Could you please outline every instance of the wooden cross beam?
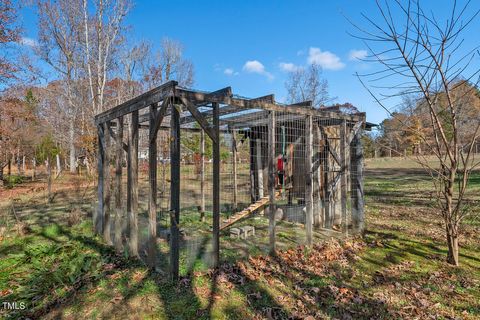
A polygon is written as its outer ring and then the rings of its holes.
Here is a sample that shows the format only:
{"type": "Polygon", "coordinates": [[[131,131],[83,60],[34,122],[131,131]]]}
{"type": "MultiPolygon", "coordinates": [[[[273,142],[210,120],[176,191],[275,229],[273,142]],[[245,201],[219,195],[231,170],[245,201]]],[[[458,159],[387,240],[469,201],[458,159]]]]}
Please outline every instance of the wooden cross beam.
{"type": "Polygon", "coordinates": [[[213,129],[205,118],[198,110],[195,105],[182,96],[180,99],[190,112],[202,128],[212,140],[215,144],[217,141],[217,137],[213,130],[213,129]]]}
{"type": "Polygon", "coordinates": [[[347,140],[347,145],[350,145],[352,142],[355,136],[360,129],[364,123],[363,121],[359,121],[354,125],[349,134],[347,140]]]}
{"type": "Polygon", "coordinates": [[[155,139],[161,124],[167,112],[167,110],[170,104],[171,99],[170,98],[166,98],[165,100],[164,98],[162,105],[159,110],[156,111],[154,117],[155,117],[154,122],[154,129],[153,127],[152,135],[150,135],[150,142],[152,142],[152,139],[155,139]]]}
{"type": "Polygon", "coordinates": [[[176,85],[179,83],[175,81],[169,81],[153,89],[110,109],[95,116],[95,123],[97,124],[106,122],[115,119],[119,117],[130,113],[134,111],[142,109],[152,104],[157,103],[161,101],[167,97],[173,95],[174,90],[176,85]]]}

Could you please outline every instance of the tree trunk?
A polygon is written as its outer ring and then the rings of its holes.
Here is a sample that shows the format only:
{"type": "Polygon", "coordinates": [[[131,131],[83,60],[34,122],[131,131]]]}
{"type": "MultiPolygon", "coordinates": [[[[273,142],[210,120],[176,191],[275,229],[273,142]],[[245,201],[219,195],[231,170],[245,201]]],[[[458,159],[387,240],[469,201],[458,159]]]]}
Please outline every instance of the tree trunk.
{"type": "Polygon", "coordinates": [[[46,162],[47,170],[47,202],[50,203],[52,202],[51,191],[52,184],[52,180],[51,173],[52,173],[51,166],[51,160],[49,159],[48,158],[46,162]]]}
{"type": "Polygon", "coordinates": [[[75,139],[74,122],[72,121],[70,125],[69,140],[69,146],[70,150],[69,153],[70,169],[70,173],[75,174],[76,172],[76,160],[75,147],[75,143],[74,145],[75,139]]]}
{"type": "Polygon", "coordinates": [[[458,238],[458,234],[455,226],[448,226],[448,224],[446,229],[447,235],[447,243],[448,247],[447,262],[452,265],[457,266],[459,265],[459,255],[458,238]]]}
{"type": "Polygon", "coordinates": [[[22,157],[22,172],[23,170],[22,174],[25,175],[26,171],[26,157],[24,154],[22,157]]]}
{"type": "Polygon", "coordinates": [[[0,167],[0,188],[3,187],[4,183],[3,182],[3,175],[4,167],[2,164],[0,167]]]}
{"type": "Polygon", "coordinates": [[[22,171],[20,155],[19,151],[17,151],[16,163],[17,165],[17,172],[19,176],[23,175],[22,171]]]}
{"type": "Polygon", "coordinates": [[[57,154],[56,157],[56,178],[60,175],[61,171],[61,163],[59,154],[57,154]]]}
{"type": "Polygon", "coordinates": [[[34,157],[32,161],[32,181],[34,181],[36,176],[36,158],[34,157]]]}

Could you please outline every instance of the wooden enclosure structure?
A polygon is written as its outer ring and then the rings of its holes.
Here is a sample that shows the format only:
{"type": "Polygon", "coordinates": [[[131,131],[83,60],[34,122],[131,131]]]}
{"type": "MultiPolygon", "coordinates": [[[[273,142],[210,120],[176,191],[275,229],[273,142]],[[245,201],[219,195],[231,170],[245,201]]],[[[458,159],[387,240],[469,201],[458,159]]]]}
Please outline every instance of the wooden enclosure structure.
{"type": "Polygon", "coordinates": [[[312,244],[312,229],[317,228],[332,229],[335,224],[335,212],[339,212],[343,233],[362,231],[364,218],[363,187],[363,157],[360,139],[361,130],[368,129],[364,113],[344,114],[333,108],[314,109],[309,101],[289,105],[277,104],[272,95],[251,99],[233,95],[230,87],[212,92],[196,91],[181,87],[175,81],[171,81],[96,116],[95,121],[98,131],[98,209],[94,215],[94,227],[97,233],[102,235],[107,243],[115,246],[116,250],[122,251],[127,238],[130,255],[141,256],[138,241],[138,199],[139,195],[138,178],[139,129],[148,129],[148,181],[148,238],[145,255],[148,264],[154,268],[157,254],[156,242],[157,236],[157,134],[160,129],[170,133],[170,235],[170,275],[175,279],[179,277],[180,219],[181,132],[185,130],[201,133],[201,212],[205,210],[204,174],[205,158],[205,139],[212,139],[212,222],[213,266],[218,266],[220,249],[220,231],[261,207],[267,213],[270,250],[274,252],[276,243],[275,228],[276,222],[275,215],[282,196],[286,206],[294,204],[305,212],[305,238],[307,244],[312,244]],[[227,135],[231,146],[233,190],[233,214],[230,220],[221,221],[220,176],[221,159],[220,154],[221,134],[227,135]],[[249,140],[250,159],[249,164],[251,205],[247,208],[238,208],[237,165],[237,147],[249,140]],[[126,152],[127,191],[122,190],[123,160],[126,152]],[[122,228],[121,218],[125,211],[122,204],[126,200],[126,228],[122,228]],[[113,178],[109,169],[113,158],[114,164],[113,178]],[[121,198],[126,192],[126,199],[121,198]]]}

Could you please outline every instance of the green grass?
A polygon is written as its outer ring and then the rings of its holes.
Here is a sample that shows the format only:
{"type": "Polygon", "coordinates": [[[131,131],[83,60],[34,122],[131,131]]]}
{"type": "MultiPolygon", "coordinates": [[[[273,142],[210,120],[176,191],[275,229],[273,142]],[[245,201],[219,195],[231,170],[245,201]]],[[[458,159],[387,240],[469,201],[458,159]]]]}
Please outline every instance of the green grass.
{"type": "MultiPolygon", "coordinates": [[[[431,186],[428,178],[410,163],[400,165],[400,170],[395,168],[397,162],[383,160],[377,164],[367,163],[367,173],[365,185],[367,229],[360,249],[339,258],[322,260],[322,264],[313,269],[306,263],[298,265],[280,255],[278,260],[269,261],[262,267],[261,259],[256,262],[240,253],[244,248],[251,257],[263,255],[268,247],[268,236],[260,231],[255,243],[241,243],[222,236],[222,259],[232,262],[240,259],[244,264],[233,271],[223,270],[216,279],[202,258],[192,259],[185,250],[181,252],[181,280],[178,284],[170,281],[166,270],[159,273],[148,270],[142,263],[115,253],[92,233],[91,222],[84,222],[71,227],[63,220],[72,207],[80,206],[88,212],[87,206],[76,198],[68,198],[68,192],[49,206],[35,197],[19,201],[18,210],[31,228],[25,235],[18,234],[11,222],[0,246],[0,301],[27,302],[27,310],[1,311],[0,316],[12,318],[81,319],[115,318],[122,319],[235,319],[304,317],[308,315],[321,319],[337,318],[384,319],[413,318],[452,318],[473,319],[480,318],[480,227],[478,219],[465,220],[464,235],[460,240],[460,267],[452,267],[445,263],[446,249],[443,238],[443,230],[429,196],[431,186]]],[[[193,207],[182,213],[181,224],[191,232],[200,231],[209,242],[211,213],[207,212],[206,222],[199,222],[197,209],[193,207]]],[[[277,242],[290,244],[291,239],[303,238],[304,230],[285,223],[278,223],[277,242]]],[[[319,252],[311,249],[301,249],[296,257],[300,262],[312,258],[319,252]]],[[[473,191],[480,190],[480,173],[474,173],[470,183],[473,191]]],[[[247,221],[261,230],[265,225],[265,219],[258,218],[247,221]]]]}
{"type": "Polygon", "coordinates": [[[19,175],[12,175],[4,177],[4,184],[5,188],[10,189],[14,188],[15,186],[20,184],[24,181],[24,177],[23,177],[19,175]]]}

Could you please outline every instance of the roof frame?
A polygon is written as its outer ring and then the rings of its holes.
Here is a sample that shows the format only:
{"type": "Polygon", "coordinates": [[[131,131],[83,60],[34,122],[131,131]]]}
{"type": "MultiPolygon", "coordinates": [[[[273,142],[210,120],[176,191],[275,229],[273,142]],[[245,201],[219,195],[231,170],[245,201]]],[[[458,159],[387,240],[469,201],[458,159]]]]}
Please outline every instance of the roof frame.
{"type": "MultiPolygon", "coordinates": [[[[241,111],[256,109],[271,111],[292,113],[300,115],[308,115],[333,119],[350,121],[356,123],[360,121],[365,122],[366,117],[365,113],[346,114],[329,110],[319,109],[312,108],[312,102],[308,101],[286,105],[281,105],[276,103],[273,94],[251,99],[233,96],[231,87],[227,87],[213,92],[202,92],[180,87],[176,81],[168,81],[168,82],[95,116],[95,123],[98,125],[128,114],[132,112],[146,108],[153,104],[157,104],[157,107],[169,97],[173,97],[172,104],[183,104],[188,103],[188,108],[191,114],[182,116],[180,120],[182,125],[197,121],[199,117],[204,120],[204,124],[208,124],[207,118],[213,116],[213,110],[200,111],[199,109],[215,102],[223,106],[219,108],[219,116],[223,116],[231,114],[238,114],[226,119],[220,119],[224,123],[231,123],[231,121],[238,121],[246,115],[241,111]]],[[[139,123],[148,121],[149,117],[148,113],[139,116],[139,123]]],[[[167,110],[164,116],[168,115],[170,110],[167,110]]]]}

